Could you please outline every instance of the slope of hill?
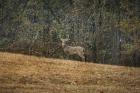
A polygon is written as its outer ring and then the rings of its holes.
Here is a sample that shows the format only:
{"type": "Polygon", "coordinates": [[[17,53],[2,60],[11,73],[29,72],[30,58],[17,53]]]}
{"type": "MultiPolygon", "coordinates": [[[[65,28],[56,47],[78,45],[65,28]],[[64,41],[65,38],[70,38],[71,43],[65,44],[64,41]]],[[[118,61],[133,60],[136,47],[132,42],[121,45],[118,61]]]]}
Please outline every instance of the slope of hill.
{"type": "Polygon", "coordinates": [[[4,53],[0,52],[0,93],[113,93],[140,93],[140,68],[129,67],[117,66],[107,65],[103,65],[91,63],[87,63],[75,61],[66,60],[54,59],[42,58],[40,57],[30,56],[19,54],[4,53]]]}

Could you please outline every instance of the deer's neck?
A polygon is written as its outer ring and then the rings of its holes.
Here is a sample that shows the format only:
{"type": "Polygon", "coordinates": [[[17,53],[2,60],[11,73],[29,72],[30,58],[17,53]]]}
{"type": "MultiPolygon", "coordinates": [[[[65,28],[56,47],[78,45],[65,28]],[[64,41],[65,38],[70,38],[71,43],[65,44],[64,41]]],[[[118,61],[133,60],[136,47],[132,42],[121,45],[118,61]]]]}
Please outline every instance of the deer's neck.
{"type": "Polygon", "coordinates": [[[62,44],[62,48],[64,48],[68,46],[64,44],[63,46],[62,44]]]}

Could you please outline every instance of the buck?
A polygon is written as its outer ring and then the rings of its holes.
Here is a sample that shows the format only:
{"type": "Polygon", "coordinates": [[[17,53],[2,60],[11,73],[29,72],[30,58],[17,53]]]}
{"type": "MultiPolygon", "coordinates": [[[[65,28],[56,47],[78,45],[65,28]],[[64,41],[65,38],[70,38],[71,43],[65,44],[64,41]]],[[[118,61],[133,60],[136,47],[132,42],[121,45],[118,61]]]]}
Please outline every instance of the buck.
{"type": "Polygon", "coordinates": [[[62,39],[61,37],[60,41],[61,39],[61,43],[64,53],[68,56],[73,55],[77,55],[83,60],[81,61],[85,61],[85,58],[84,53],[85,49],[83,47],[79,46],[70,46],[65,43],[70,40],[68,39],[62,39]]]}

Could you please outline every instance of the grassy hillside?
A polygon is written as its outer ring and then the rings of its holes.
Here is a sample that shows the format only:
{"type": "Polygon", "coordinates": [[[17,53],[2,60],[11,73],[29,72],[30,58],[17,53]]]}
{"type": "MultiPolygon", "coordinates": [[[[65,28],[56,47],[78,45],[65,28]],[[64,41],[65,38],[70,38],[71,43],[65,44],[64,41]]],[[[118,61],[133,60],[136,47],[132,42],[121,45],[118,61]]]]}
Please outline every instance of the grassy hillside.
{"type": "Polygon", "coordinates": [[[19,54],[3,53],[0,52],[0,93],[140,93],[140,68],[126,67],[120,66],[104,65],[89,63],[80,62],[65,60],[53,59],[43,58],[32,56],[28,56],[19,54]]]}

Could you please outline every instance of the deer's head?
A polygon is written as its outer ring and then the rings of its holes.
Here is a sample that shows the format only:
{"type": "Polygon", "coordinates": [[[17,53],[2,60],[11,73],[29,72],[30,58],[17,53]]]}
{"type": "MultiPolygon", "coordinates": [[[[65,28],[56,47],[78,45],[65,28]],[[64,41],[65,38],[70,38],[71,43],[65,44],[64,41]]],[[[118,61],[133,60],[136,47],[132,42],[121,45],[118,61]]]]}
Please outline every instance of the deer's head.
{"type": "Polygon", "coordinates": [[[61,37],[60,41],[61,40],[62,47],[64,47],[65,46],[67,41],[69,41],[69,39],[62,39],[61,37]]]}

